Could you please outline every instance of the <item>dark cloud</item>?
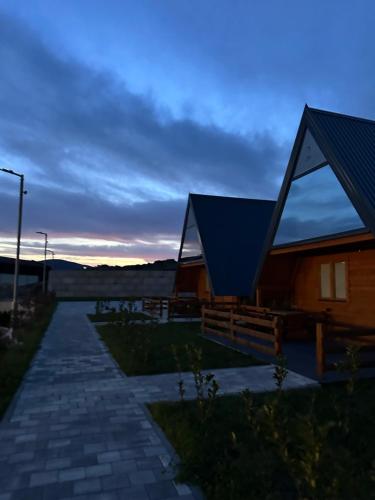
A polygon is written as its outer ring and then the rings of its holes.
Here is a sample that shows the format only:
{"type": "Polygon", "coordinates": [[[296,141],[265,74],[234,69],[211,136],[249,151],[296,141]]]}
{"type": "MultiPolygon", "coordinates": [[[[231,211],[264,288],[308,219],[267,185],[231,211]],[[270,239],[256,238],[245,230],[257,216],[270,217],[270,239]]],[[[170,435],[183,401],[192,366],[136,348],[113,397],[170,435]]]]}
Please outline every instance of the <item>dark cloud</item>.
{"type": "MultiPolygon", "coordinates": [[[[137,244],[126,251],[131,257],[171,255],[172,250],[157,246],[157,238],[179,239],[188,190],[269,198],[276,195],[286,151],[266,133],[251,137],[227,132],[214,125],[204,126],[190,119],[172,120],[166,110],[158,108],[151,98],[131,93],[124,83],[109,73],[100,72],[85,64],[54,53],[25,25],[5,14],[0,14],[0,58],[3,70],[0,80],[0,148],[3,152],[3,159],[12,158],[20,168],[24,165],[29,193],[25,199],[24,234],[29,235],[38,230],[46,230],[52,235],[91,236],[131,241],[137,238],[154,241],[153,247],[137,244]]],[[[0,187],[1,197],[0,223],[4,234],[14,234],[17,189],[12,179],[5,179],[0,187]]]]}
{"type": "Polygon", "coordinates": [[[131,93],[124,84],[108,73],[99,72],[74,60],[63,59],[54,54],[27,28],[3,14],[0,19],[0,56],[3,66],[9,69],[0,80],[0,104],[2,111],[0,122],[0,133],[2,148],[18,157],[25,158],[40,169],[47,180],[68,184],[73,182],[81,188],[91,173],[122,176],[130,175],[165,185],[166,189],[177,191],[181,194],[196,185],[200,188],[236,194],[262,197],[275,195],[284,164],[279,160],[286,154],[266,133],[252,138],[226,132],[216,126],[203,126],[189,119],[173,121],[162,110],[158,110],[149,98],[131,93]]]}
{"type": "MultiPolygon", "coordinates": [[[[29,235],[38,230],[48,231],[52,235],[63,235],[111,238],[121,241],[131,241],[136,238],[145,239],[150,236],[155,237],[176,238],[180,234],[186,202],[182,200],[159,201],[153,200],[135,203],[128,205],[124,203],[114,204],[102,198],[78,193],[65,192],[54,189],[48,189],[35,185],[30,185],[24,204],[24,219],[25,235],[29,235]]],[[[14,220],[9,220],[9,212],[0,211],[0,224],[3,233],[11,233],[14,229],[14,220]]],[[[1,195],[1,204],[8,206],[12,205],[15,213],[17,208],[14,197],[4,191],[1,195]]]]}

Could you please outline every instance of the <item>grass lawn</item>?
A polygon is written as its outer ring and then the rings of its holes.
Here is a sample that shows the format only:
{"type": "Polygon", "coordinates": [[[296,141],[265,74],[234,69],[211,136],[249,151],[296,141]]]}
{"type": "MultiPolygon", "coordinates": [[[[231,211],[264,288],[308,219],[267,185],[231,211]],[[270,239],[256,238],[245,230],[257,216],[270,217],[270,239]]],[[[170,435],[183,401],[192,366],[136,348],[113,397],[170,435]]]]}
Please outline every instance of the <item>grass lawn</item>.
{"type": "Polygon", "coordinates": [[[235,500],[240,499],[312,499],[333,500],[374,498],[375,484],[375,428],[374,424],[375,406],[375,381],[360,381],[352,396],[348,398],[345,386],[337,384],[314,389],[284,392],[279,400],[275,394],[250,396],[250,400],[242,396],[218,397],[208,417],[200,410],[197,402],[157,403],[149,406],[152,414],[176,450],[181,460],[179,479],[198,484],[209,499],[235,500]]]}
{"type": "Polygon", "coordinates": [[[134,325],[122,327],[114,325],[105,325],[96,327],[113,356],[127,375],[143,375],[173,372],[177,371],[176,366],[176,361],[173,355],[171,346],[175,345],[179,351],[182,371],[190,371],[191,367],[184,348],[187,343],[202,350],[202,368],[207,369],[237,367],[247,366],[261,363],[253,357],[237,352],[214,343],[200,336],[200,324],[193,322],[187,323],[177,323],[134,325]]]}
{"type": "Polygon", "coordinates": [[[0,350],[0,418],[1,418],[15,393],[38,347],[52,317],[56,303],[52,302],[43,306],[43,309],[39,309],[35,317],[28,327],[20,327],[16,333],[18,338],[23,344],[7,349],[0,350]]]}
{"type": "MultiPolygon", "coordinates": [[[[122,321],[124,313],[117,311],[115,312],[109,311],[104,313],[92,314],[88,314],[89,319],[93,322],[111,322],[122,321]]],[[[125,317],[129,320],[148,320],[152,319],[150,316],[142,312],[134,311],[136,312],[127,312],[125,317]]]]}

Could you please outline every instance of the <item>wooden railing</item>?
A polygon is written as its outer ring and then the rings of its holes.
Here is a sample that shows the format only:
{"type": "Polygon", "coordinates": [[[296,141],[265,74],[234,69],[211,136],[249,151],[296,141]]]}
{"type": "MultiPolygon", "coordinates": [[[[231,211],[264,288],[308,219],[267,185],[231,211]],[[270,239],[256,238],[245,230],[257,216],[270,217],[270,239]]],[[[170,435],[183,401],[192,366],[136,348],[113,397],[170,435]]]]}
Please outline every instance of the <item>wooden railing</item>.
{"type": "Polygon", "coordinates": [[[163,309],[164,311],[168,306],[168,299],[162,298],[144,298],[143,300],[142,307],[143,311],[150,314],[152,316],[158,316],[162,317],[163,313],[163,309]]]}
{"type": "MultiPolygon", "coordinates": [[[[323,377],[324,373],[337,369],[337,361],[333,362],[328,358],[333,354],[344,354],[348,346],[356,346],[360,348],[360,353],[367,353],[365,352],[375,353],[375,329],[366,328],[335,322],[316,322],[316,351],[317,373],[319,377],[323,377]]],[[[375,367],[375,355],[372,359],[360,359],[360,368],[371,367],[375,367]]]]}
{"type": "Polygon", "coordinates": [[[264,314],[261,317],[260,313],[254,314],[244,312],[228,311],[221,310],[214,308],[209,308],[202,306],[202,333],[222,337],[227,339],[234,343],[240,344],[271,356],[281,354],[282,350],[281,337],[281,323],[279,318],[264,314]]]}
{"type": "Polygon", "coordinates": [[[201,312],[203,306],[211,308],[218,308],[228,310],[238,307],[238,302],[212,302],[207,300],[203,300],[196,298],[184,298],[178,297],[176,298],[170,298],[168,302],[168,319],[179,318],[201,318],[201,312]]]}
{"type": "Polygon", "coordinates": [[[179,318],[200,318],[201,312],[201,302],[196,298],[170,298],[168,301],[168,319],[179,318]]]}

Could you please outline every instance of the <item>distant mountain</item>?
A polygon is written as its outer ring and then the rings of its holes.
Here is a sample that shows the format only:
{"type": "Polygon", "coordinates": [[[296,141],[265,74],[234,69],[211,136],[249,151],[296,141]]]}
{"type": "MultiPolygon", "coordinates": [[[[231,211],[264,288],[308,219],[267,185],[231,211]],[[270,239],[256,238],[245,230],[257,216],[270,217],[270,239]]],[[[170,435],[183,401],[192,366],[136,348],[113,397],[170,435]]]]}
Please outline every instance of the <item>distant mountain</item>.
{"type": "Polygon", "coordinates": [[[53,270],[80,270],[88,268],[90,268],[90,266],[84,265],[74,262],[61,259],[47,259],[46,261],[48,266],[53,270]]]}
{"type": "Polygon", "coordinates": [[[177,262],[173,259],[167,259],[165,260],[156,260],[155,262],[151,263],[133,265],[121,266],[116,266],[100,265],[95,268],[101,270],[118,269],[141,270],[168,270],[175,271],[177,268],[177,262]]]}

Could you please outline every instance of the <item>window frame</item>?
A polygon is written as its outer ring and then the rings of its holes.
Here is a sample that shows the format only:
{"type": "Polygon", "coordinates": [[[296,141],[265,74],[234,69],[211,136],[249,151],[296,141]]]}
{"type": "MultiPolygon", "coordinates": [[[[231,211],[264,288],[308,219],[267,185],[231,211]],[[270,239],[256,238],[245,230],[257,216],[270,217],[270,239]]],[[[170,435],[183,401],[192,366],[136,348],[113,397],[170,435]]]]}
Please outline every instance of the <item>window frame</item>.
{"type": "Polygon", "coordinates": [[[348,260],[346,259],[338,258],[333,260],[321,262],[319,266],[319,295],[321,301],[340,302],[348,302],[349,298],[348,260]],[[345,298],[340,298],[336,296],[336,269],[335,265],[339,263],[344,263],[345,267],[345,298]],[[331,295],[330,297],[322,297],[322,265],[329,265],[329,279],[331,295]]]}

